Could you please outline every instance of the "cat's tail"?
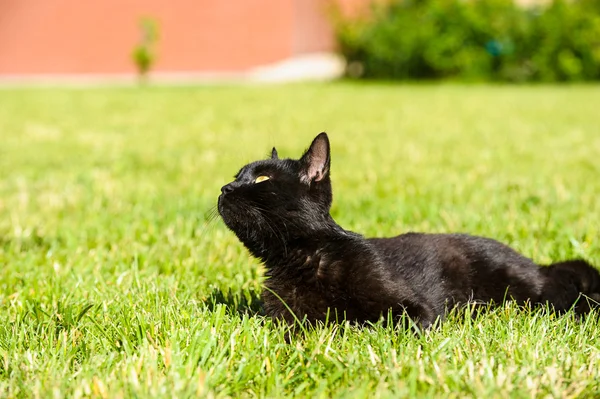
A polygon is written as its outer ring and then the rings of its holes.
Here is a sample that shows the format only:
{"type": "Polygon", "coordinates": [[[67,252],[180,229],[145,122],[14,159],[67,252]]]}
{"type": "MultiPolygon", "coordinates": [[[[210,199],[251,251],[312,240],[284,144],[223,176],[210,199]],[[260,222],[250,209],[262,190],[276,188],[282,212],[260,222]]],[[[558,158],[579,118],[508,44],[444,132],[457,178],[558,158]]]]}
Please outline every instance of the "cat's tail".
{"type": "Polygon", "coordinates": [[[548,265],[550,266],[540,267],[546,278],[542,292],[542,302],[546,302],[553,306],[557,312],[564,312],[572,309],[579,314],[584,314],[589,312],[593,308],[600,309],[600,272],[590,264],[583,260],[570,260],[548,265]]]}

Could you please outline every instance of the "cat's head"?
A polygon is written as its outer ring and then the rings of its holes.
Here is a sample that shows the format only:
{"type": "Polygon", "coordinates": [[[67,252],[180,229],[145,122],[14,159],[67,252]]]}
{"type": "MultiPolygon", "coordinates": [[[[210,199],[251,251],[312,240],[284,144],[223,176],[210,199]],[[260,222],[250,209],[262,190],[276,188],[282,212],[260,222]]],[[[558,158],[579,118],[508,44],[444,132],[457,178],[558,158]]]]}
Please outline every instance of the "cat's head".
{"type": "Polygon", "coordinates": [[[300,159],[280,159],[274,147],[270,159],[255,161],[243,167],[235,176],[234,181],[222,187],[218,202],[218,210],[227,226],[251,249],[249,243],[272,238],[289,238],[301,236],[322,228],[322,224],[328,220],[332,199],[330,176],[330,145],[326,133],[320,133],[300,159]]]}

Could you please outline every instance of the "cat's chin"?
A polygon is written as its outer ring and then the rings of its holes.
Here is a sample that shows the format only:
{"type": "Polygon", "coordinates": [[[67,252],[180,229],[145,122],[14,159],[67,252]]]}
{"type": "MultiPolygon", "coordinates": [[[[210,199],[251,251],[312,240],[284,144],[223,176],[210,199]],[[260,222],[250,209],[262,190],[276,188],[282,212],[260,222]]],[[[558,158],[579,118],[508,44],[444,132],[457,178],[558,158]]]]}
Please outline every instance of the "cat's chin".
{"type": "Polygon", "coordinates": [[[223,198],[222,194],[218,199],[218,204],[217,208],[219,213],[221,217],[225,223],[230,229],[234,230],[235,220],[237,219],[234,212],[231,208],[231,203],[223,198]]]}
{"type": "Polygon", "coordinates": [[[219,196],[217,209],[222,219],[228,228],[238,236],[238,238],[242,239],[239,234],[241,231],[245,231],[248,227],[246,222],[247,218],[244,217],[242,210],[231,201],[221,196],[219,196]]]}

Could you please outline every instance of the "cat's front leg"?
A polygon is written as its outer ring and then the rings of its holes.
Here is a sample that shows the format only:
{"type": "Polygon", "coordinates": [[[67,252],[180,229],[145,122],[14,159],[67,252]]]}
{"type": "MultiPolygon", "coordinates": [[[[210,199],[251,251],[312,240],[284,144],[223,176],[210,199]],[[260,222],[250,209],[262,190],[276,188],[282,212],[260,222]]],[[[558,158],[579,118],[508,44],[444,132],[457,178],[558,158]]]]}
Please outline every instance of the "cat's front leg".
{"type": "Polygon", "coordinates": [[[428,303],[424,302],[419,302],[413,300],[404,302],[402,305],[404,313],[414,322],[419,329],[423,331],[431,328],[436,321],[440,316],[428,303]]]}
{"type": "Polygon", "coordinates": [[[263,308],[266,315],[274,319],[282,321],[291,327],[298,320],[302,320],[302,316],[295,313],[291,308],[292,304],[288,304],[285,300],[268,288],[267,290],[263,292],[261,296],[263,304],[263,308]]]}

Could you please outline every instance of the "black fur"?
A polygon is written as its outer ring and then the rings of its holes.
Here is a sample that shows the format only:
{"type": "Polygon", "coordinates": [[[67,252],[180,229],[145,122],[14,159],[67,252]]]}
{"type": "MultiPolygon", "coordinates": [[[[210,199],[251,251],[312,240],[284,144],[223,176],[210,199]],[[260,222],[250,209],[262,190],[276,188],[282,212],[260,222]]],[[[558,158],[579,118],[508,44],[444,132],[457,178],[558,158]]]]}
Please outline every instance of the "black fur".
{"type": "Polygon", "coordinates": [[[268,277],[263,295],[264,306],[268,315],[293,323],[296,318],[312,321],[342,318],[357,322],[376,321],[390,311],[395,318],[405,313],[424,327],[429,326],[455,306],[472,302],[498,304],[509,298],[521,304],[549,304],[561,313],[572,308],[580,314],[586,313],[600,301],[600,273],[585,261],[573,260],[542,267],[503,244],[491,239],[460,234],[432,234],[408,233],[392,238],[366,238],[338,226],[329,213],[332,200],[329,142],[326,133],[320,133],[300,160],[279,159],[274,148],[270,159],[253,162],[243,167],[232,182],[224,186],[218,202],[218,210],[226,224],[255,257],[265,264],[268,277]]]}

